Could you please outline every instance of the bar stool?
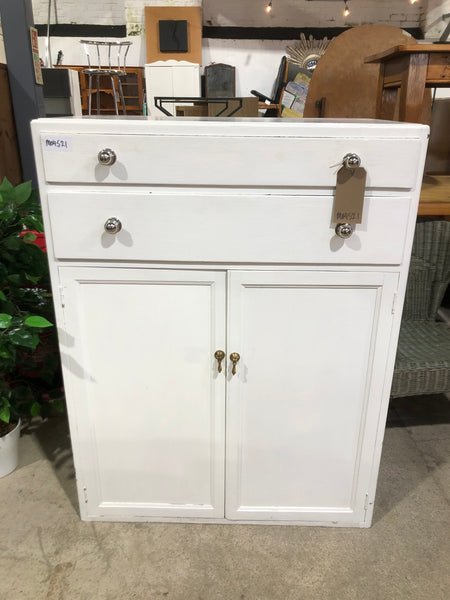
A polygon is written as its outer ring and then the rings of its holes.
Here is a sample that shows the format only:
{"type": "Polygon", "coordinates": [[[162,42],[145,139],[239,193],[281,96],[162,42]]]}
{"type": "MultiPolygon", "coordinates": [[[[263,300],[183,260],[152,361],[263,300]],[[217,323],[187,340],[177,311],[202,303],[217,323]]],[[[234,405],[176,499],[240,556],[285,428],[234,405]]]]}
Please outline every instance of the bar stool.
{"type": "Polygon", "coordinates": [[[123,113],[126,114],[126,109],[121,80],[126,74],[126,59],[129,48],[132,42],[128,41],[97,41],[79,40],[84,46],[88,63],[88,68],[81,71],[88,77],[89,100],[88,113],[91,116],[92,100],[92,78],[96,77],[97,109],[97,115],[100,115],[100,77],[106,76],[110,78],[115,111],[116,115],[119,115],[116,88],[116,81],[123,113]],[[91,56],[91,52],[95,56],[91,56]]]}

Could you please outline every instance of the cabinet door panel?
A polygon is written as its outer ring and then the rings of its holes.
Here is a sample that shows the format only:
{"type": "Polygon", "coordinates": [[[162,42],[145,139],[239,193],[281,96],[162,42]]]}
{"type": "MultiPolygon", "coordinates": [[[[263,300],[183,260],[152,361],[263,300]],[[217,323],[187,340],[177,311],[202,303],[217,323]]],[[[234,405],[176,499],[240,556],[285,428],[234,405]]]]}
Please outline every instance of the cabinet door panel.
{"type": "Polygon", "coordinates": [[[396,274],[370,273],[233,272],[230,278],[229,351],[241,354],[235,377],[229,374],[227,420],[227,485],[226,516],[231,519],[256,519],[354,522],[363,522],[365,496],[367,491],[380,399],[380,386],[383,382],[390,334],[392,301],[397,279],[396,274]]]}
{"type": "Polygon", "coordinates": [[[223,517],[224,376],[218,376],[213,352],[225,343],[225,275],[221,273],[66,267],[59,269],[66,299],[65,315],[66,322],[61,328],[61,343],[64,350],[64,371],[70,407],[78,427],[74,435],[81,461],[79,475],[87,489],[88,502],[85,517],[114,517],[118,518],[149,517],[223,517]]]}

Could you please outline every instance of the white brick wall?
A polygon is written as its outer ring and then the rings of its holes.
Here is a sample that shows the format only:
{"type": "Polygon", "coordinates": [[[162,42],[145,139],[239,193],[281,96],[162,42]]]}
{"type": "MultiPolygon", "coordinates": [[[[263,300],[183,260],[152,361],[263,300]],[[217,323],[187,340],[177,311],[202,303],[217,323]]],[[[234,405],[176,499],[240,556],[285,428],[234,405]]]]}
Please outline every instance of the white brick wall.
{"type": "MultiPolygon", "coordinates": [[[[448,0],[420,0],[412,6],[408,0],[348,0],[351,13],[348,18],[343,18],[343,2],[339,0],[312,1],[300,0],[273,0],[273,11],[268,15],[264,10],[267,0],[147,0],[56,0],[58,23],[97,24],[127,24],[130,32],[141,33],[144,23],[144,6],[202,6],[204,23],[208,25],[249,27],[254,26],[262,27],[267,26],[318,27],[356,25],[367,23],[387,23],[397,26],[418,27],[425,11],[427,3],[433,5],[433,11],[439,11],[439,4],[448,4],[448,0]]],[[[35,22],[40,24],[47,23],[48,0],[32,0],[35,22]]],[[[52,22],[55,22],[55,14],[52,8],[52,22]]]]}
{"type": "MultiPolygon", "coordinates": [[[[56,0],[56,6],[57,22],[61,24],[86,24],[109,25],[122,25],[126,24],[125,13],[124,0],[56,0]]],[[[49,0],[32,0],[33,13],[35,24],[46,24],[48,19],[48,10],[49,0]]],[[[51,11],[51,23],[56,23],[54,0],[52,0],[51,11]]]]}
{"type": "Polygon", "coordinates": [[[349,0],[348,4],[351,12],[348,18],[343,17],[344,2],[334,0],[324,1],[288,0],[273,0],[273,8],[270,14],[265,13],[264,8],[268,0],[203,0],[203,20],[205,24],[222,26],[319,27],[333,27],[352,26],[369,23],[391,24],[397,26],[418,27],[419,23],[423,0],[413,5],[407,0],[349,0]]]}

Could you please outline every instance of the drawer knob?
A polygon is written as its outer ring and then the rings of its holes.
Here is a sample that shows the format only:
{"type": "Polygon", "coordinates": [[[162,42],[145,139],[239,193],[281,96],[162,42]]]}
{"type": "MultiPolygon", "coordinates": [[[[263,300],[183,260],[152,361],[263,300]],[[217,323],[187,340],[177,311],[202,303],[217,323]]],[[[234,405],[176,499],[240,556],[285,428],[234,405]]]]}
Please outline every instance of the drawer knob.
{"type": "Polygon", "coordinates": [[[217,369],[220,374],[222,371],[222,367],[221,363],[225,357],[225,353],[221,350],[217,350],[214,355],[218,363],[218,365],[217,369]]]}
{"type": "Polygon", "coordinates": [[[115,152],[109,148],[105,148],[98,153],[98,160],[101,165],[110,166],[114,164],[116,160],[117,157],[115,152]]]}
{"type": "Polygon", "coordinates": [[[112,234],[116,234],[122,229],[122,225],[120,220],[119,219],[115,217],[110,217],[112,218],[108,218],[104,225],[104,228],[107,233],[112,234]]]}
{"type": "Polygon", "coordinates": [[[235,352],[234,352],[230,354],[230,359],[233,365],[232,370],[232,375],[235,375],[236,373],[236,366],[239,360],[240,360],[240,356],[239,353],[235,352]]]}
{"type": "Polygon", "coordinates": [[[352,225],[348,223],[340,223],[336,225],[335,231],[337,236],[343,239],[347,239],[350,238],[353,233],[354,230],[352,225]]]}
{"type": "Polygon", "coordinates": [[[357,154],[353,153],[349,153],[344,156],[344,157],[342,162],[344,167],[348,169],[353,169],[361,166],[361,159],[357,154]]]}

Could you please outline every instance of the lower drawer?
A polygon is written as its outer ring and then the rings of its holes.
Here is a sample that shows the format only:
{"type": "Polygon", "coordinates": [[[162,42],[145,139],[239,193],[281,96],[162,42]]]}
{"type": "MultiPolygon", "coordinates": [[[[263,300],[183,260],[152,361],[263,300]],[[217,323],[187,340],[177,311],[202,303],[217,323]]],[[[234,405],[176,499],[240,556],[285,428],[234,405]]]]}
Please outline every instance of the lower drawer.
{"type": "Polygon", "coordinates": [[[168,262],[259,263],[309,263],[398,264],[402,262],[406,226],[410,204],[409,197],[370,197],[365,199],[363,223],[355,226],[355,231],[349,239],[344,240],[336,236],[334,230],[335,224],[331,223],[333,198],[328,196],[234,195],[127,193],[110,193],[52,192],[48,194],[51,231],[56,259],[154,261],[168,262]],[[105,233],[104,225],[109,217],[117,217],[123,226],[117,234],[105,233]]]}

